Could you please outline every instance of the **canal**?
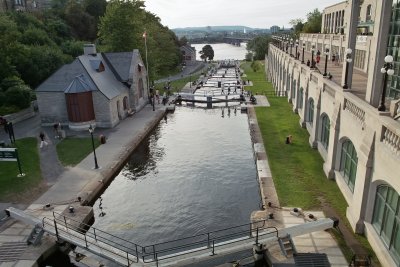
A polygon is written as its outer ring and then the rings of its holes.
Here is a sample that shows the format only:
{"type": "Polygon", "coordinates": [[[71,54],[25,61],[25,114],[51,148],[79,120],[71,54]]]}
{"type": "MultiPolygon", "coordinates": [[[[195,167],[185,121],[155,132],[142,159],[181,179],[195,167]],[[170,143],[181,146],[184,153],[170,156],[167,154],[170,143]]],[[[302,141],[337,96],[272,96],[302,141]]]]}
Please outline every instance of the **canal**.
{"type": "Polygon", "coordinates": [[[259,209],[261,200],[248,124],[247,114],[233,107],[208,109],[181,107],[177,107],[175,113],[168,115],[133,153],[124,167],[94,206],[96,216],[94,226],[95,227],[142,245],[158,243],[243,224],[250,222],[250,216],[252,212],[259,209]],[[106,216],[100,217],[99,201],[106,216]]]}
{"type": "MultiPolygon", "coordinates": [[[[231,59],[244,60],[247,52],[246,47],[246,43],[241,43],[240,47],[229,44],[223,43],[218,43],[214,44],[210,44],[214,51],[214,60],[220,60],[231,59]]],[[[202,43],[204,44],[192,44],[191,46],[195,47],[196,51],[196,58],[197,60],[201,60],[200,56],[199,51],[201,51],[204,46],[208,44],[206,43],[202,43]]]]}

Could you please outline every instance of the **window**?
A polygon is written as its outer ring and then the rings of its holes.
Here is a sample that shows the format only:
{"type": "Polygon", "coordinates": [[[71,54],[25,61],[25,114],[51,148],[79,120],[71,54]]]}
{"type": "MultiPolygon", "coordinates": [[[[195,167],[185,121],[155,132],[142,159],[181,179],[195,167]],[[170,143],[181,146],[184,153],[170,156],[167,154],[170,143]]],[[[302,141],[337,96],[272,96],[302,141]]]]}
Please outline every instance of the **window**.
{"type": "Polygon", "coordinates": [[[330,126],[330,122],[329,117],[325,114],[322,115],[321,132],[320,141],[324,148],[327,150],[329,145],[330,126]]]}
{"type": "Polygon", "coordinates": [[[299,97],[298,95],[299,101],[298,99],[299,103],[299,109],[302,109],[303,107],[303,97],[304,91],[302,87],[301,86],[299,93],[299,97]]]}
{"type": "Polygon", "coordinates": [[[382,185],[377,188],[374,208],[373,213],[372,224],[375,229],[380,237],[385,246],[389,251],[393,259],[399,267],[400,259],[400,228],[399,195],[394,189],[387,185],[382,185]]]}
{"type": "Polygon", "coordinates": [[[349,140],[348,140],[343,143],[341,153],[340,171],[345,181],[349,187],[352,192],[354,192],[354,188],[356,176],[357,166],[358,162],[357,153],[351,141],[349,140]]]}
{"type": "Polygon", "coordinates": [[[307,120],[311,125],[313,124],[314,110],[314,102],[312,98],[310,98],[308,102],[308,107],[307,120]]]}
{"type": "Polygon", "coordinates": [[[139,98],[142,98],[144,95],[144,89],[143,80],[140,78],[138,82],[138,88],[139,98]]]}
{"type": "Polygon", "coordinates": [[[366,15],[366,21],[370,21],[371,20],[372,10],[372,6],[370,5],[367,6],[366,15]]]}

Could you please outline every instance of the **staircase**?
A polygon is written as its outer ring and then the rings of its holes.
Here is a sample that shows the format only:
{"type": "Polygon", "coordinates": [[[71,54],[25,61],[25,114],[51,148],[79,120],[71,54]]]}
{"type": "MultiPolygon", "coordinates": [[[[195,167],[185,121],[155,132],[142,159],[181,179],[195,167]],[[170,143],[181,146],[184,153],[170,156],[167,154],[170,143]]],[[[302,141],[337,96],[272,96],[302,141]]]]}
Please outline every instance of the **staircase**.
{"type": "Polygon", "coordinates": [[[27,243],[29,245],[36,245],[40,242],[41,238],[42,237],[44,232],[43,228],[39,225],[35,225],[34,229],[33,229],[28,238],[27,243]]]}
{"type": "Polygon", "coordinates": [[[20,257],[25,251],[28,246],[25,242],[7,242],[0,244],[0,263],[3,262],[11,262],[20,259],[20,257]]]}
{"type": "Polygon", "coordinates": [[[278,238],[278,242],[280,246],[282,252],[286,257],[290,257],[297,253],[297,252],[292,239],[290,235],[288,234],[287,236],[281,237],[278,238]]]}

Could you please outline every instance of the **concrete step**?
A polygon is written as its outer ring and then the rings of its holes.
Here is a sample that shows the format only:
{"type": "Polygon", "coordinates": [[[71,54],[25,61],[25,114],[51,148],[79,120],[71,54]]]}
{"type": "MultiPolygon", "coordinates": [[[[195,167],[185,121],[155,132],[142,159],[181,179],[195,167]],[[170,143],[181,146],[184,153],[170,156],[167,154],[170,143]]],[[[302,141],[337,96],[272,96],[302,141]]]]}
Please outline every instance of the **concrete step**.
{"type": "Polygon", "coordinates": [[[24,253],[28,245],[24,242],[8,242],[0,244],[0,262],[5,262],[18,260],[20,256],[24,253]]]}

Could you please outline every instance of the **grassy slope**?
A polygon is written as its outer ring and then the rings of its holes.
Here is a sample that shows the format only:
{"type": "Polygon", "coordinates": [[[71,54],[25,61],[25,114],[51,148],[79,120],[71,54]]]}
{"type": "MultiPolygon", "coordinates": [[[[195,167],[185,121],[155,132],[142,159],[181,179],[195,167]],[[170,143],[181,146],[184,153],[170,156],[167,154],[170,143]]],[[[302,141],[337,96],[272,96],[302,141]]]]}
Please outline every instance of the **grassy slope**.
{"type": "Polygon", "coordinates": [[[22,193],[40,184],[42,180],[40,171],[39,154],[38,156],[37,142],[36,138],[25,138],[16,141],[16,146],[18,149],[19,156],[21,161],[22,168],[22,172],[26,174],[26,176],[20,178],[16,177],[19,172],[16,162],[10,162],[0,161],[0,201],[10,201],[9,197],[13,195],[22,193]]]}
{"type": "MultiPolygon", "coordinates": [[[[73,166],[77,164],[82,161],[85,157],[93,151],[92,147],[91,138],[65,138],[61,142],[57,144],[57,151],[59,159],[64,166],[73,166]]],[[[95,140],[95,147],[98,147],[100,143],[96,137],[95,140]]]]}

